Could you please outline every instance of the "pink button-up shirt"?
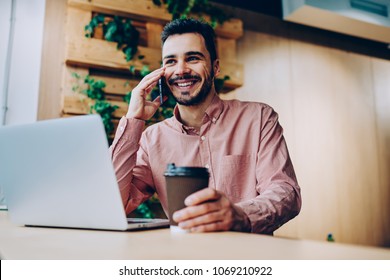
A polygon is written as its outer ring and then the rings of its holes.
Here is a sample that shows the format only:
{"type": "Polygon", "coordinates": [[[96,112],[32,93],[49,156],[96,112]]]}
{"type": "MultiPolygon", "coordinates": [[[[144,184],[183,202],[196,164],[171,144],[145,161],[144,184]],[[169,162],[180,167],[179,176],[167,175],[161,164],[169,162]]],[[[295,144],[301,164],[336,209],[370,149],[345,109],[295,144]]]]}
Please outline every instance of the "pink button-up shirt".
{"type": "Polygon", "coordinates": [[[278,116],[269,105],[261,103],[234,101],[223,101],[216,95],[207,109],[199,133],[181,124],[177,107],[173,117],[144,129],[146,123],[142,120],[121,118],[113,143],[111,147],[112,159],[126,212],[129,213],[156,192],[164,210],[167,214],[167,202],[164,172],[168,163],[173,163],[177,166],[200,166],[207,167],[210,173],[209,186],[226,194],[231,201],[242,208],[251,222],[252,232],[263,233],[271,233],[283,224],[297,215],[301,207],[300,191],[283,135],[283,130],[278,121],[278,116]]]}

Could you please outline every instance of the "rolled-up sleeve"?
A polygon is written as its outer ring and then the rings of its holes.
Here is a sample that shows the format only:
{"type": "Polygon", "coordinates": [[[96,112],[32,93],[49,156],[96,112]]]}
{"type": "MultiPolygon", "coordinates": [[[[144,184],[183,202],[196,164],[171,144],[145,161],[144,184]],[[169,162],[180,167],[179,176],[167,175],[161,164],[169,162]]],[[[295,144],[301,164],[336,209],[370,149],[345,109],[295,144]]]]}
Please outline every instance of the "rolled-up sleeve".
{"type": "Polygon", "coordinates": [[[149,198],[154,192],[153,188],[143,181],[134,177],[134,168],[142,169],[142,173],[146,176],[143,178],[153,177],[147,172],[151,173],[150,169],[147,165],[147,163],[143,165],[137,165],[137,157],[147,158],[147,155],[142,155],[143,151],[140,147],[140,141],[145,124],[144,120],[130,119],[123,117],[120,121],[112,144],[109,149],[111,156],[113,165],[126,213],[132,212],[140,204],[149,198]]]}

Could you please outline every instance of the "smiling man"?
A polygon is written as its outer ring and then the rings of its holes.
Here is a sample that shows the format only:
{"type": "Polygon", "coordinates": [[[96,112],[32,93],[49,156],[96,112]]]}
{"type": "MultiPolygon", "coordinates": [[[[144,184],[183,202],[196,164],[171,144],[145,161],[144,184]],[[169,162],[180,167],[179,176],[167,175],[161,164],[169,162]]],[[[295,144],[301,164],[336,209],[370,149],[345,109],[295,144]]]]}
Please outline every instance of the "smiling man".
{"type": "Polygon", "coordinates": [[[164,171],[168,163],[174,163],[178,166],[206,166],[210,172],[209,187],[191,195],[185,200],[186,208],[176,212],[173,217],[181,228],[194,232],[218,231],[229,230],[270,234],[299,213],[301,206],[300,191],[276,112],[268,105],[261,103],[234,101],[224,101],[219,98],[215,89],[214,80],[220,71],[219,61],[216,52],[214,31],[208,24],[192,19],[178,19],[167,24],[161,34],[163,66],[144,77],[133,90],[127,115],[121,119],[110,151],[126,212],[130,213],[140,204],[157,192],[164,211],[168,213],[165,185],[164,171]],[[161,104],[159,98],[149,102],[146,98],[157,84],[160,78],[166,79],[166,88],[177,101],[173,117],[151,126],[144,130],[146,120],[150,119],[161,104]]]}

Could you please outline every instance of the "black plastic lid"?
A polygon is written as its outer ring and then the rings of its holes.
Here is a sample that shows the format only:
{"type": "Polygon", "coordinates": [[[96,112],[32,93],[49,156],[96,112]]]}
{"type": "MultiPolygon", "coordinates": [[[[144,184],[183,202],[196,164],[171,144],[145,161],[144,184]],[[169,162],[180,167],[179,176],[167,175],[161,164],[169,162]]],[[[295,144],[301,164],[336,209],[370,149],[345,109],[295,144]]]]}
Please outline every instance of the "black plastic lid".
{"type": "Polygon", "coordinates": [[[164,176],[182,176],[201,177],[209,177],[209,173],[207,168],[201,167],[176,167],[174,163],[167,164],[167,168],[164,174],[164,176]]]}

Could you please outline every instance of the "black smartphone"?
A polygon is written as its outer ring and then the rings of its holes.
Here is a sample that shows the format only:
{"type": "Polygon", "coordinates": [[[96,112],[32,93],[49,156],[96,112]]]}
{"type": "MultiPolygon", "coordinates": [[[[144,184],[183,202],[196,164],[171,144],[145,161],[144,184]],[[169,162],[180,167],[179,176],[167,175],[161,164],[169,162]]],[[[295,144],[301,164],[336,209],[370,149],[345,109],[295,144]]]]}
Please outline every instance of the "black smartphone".
{"type": "Polygon", "coordinates": [[[163,77],[161,77],[158,82],[159,93],[160,99],[160,104],[163,104],[164,100],[163,99],[164,94],[165,94],[164,90],[165,82],[165,78],[163,77]]]}

